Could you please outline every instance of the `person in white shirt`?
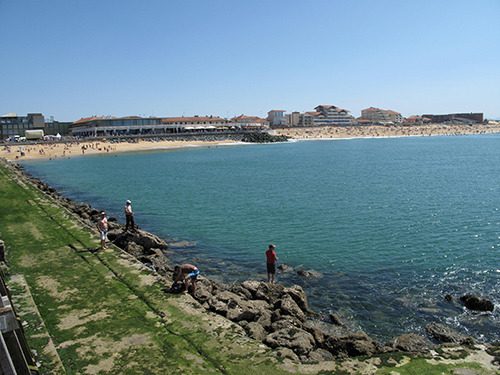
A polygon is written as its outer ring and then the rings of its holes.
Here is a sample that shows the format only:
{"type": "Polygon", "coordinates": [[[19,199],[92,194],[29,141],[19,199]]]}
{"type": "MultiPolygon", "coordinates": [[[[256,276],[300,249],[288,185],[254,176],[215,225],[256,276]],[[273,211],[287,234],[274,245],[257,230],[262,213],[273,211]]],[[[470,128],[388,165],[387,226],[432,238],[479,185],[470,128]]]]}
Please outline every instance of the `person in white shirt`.
{"type": "Polygon", "coordinates": [[[127,200],[124,208],[126,217],[126,225],[125,229],[127,232],[129,228],[129,226],[132,231],[135,229],[134,216],[131,206],[131,201],[129,200],[127,200]]]}

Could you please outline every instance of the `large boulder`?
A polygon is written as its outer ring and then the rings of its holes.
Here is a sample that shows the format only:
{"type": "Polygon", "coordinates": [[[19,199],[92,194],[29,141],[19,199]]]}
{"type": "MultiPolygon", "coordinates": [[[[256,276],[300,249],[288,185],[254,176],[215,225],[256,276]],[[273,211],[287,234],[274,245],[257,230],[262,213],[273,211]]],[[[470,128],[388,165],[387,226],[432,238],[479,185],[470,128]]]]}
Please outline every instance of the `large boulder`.
{"type": "Polygon", "coordinates": [[[465,295],[461,297],[460,298],[460,299],[469,310],[484,311],[493,311],[494,309],[494,305],[490,300],[473,295],[465,295]]]}
{"type": "Polygon", "coordinates": [[[268,333],[261,324],[260,324],[256,322],[249,322],[245,328],[249,336],[256,340],[260,341],[262,342],[266,337],[268,333]]]}
{"type": "Polygon", "coordinates": [[[126,246],[125,251],[131,255],[137,258],[143,255],[144,255],[144,248],[136,243],[134,242],[128,242],[126,246]]]}
{"type": "Polygon", "coordinates": [[[251,322],[257,320],[262,314],[262,309],[268,305],[263,306],[253,302],[246,301],[238,295],[229,291],[223,291],[218,293],[207,300],[208,305],[211,310],[233,321],[238,322],[243,320],[251,322]]]}
{"type": "Polygon", "coordinates": [[[439,323],[433,322],[425,327],[426,332],[435,339],[443,343],[454,343],[464,345],[471,345],[475,343],[475,339],[469,336],[464,335],[456,331],[451,328],[439,323]]]}
{"type": "Polygon", "coordinates": [[[305,313],[301,309],[295,301],[290,295],[286,295],[275,304],[275,308],[279,308],[282,315],[287,315],[292,316],[297,318],[301,321],[305,321],[306,317],[305,313]]]}
{"type": "Polygon", "coordinates": [[[298,356],[306,355],[315,348],[315,344],[314,337],[309,333],[299,328],[293,327],[292,328],[284,329],[270,334],[265,338],[264,343],[272,348],[284,347],[293,350],[298,356]]]}
{"type": "Polygon", "coordinates": [[[415,334],[405,334],[400,336],[393,339],[386,343],[386,346],[399,351],[412,352],[426,352],[434,346],[429,340],[425,338],[415,334]]]}
{"type": "Polygon", "coordinates": [[[308,305],[307,297],[301,286],[296,285],[291,286],[293,287],[285,288],[282,292],[290,296],[296,303],[300,309],[306,313],[312,313],[309,308],[308,305]]]}
{"type": "Polygon", "coordinates": [[[369,337],[365,332],[361,331],[356,333],[350,333],[346,335],[338,336],[327,336],[324,343],[324,348],[334,355],[342,357],[349,356],[372,355],[382,352],[383,348],[381,344],[369,337]]]}
{"type": "Polygon", "coordinates": [[[165,241],[164,241],[157,236],[153,234],[140,230],[135,230],[131,235],[130,240],[147,249],[155,248],[164,249],[168,248],[168,246],[165,241]]]}

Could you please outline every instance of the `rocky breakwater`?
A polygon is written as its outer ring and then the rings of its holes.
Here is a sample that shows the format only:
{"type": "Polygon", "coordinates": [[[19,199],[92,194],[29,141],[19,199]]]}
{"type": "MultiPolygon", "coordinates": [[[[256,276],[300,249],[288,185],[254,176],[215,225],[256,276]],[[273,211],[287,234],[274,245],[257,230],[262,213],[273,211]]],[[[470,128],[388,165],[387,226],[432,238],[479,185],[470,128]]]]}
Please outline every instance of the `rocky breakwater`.
{"type": "Polygon", "coordinates": [[[424,355],[432,349],[438,349],[441,345],[450,346],[472,346],[478,343],[474,338],[464,335],[445,325],[434,322],[425,327],[426,337],[410,333],[394,338],[383,344],[375,340],[363,331],[353,332],[333,313],[327,318],[316,313],[308,307],[307,297],[302,288],[297,285],[286,287],[282,285],[255,281],[247,281],[229,286],[221,284],[202,277],[197,283],[196,300],[207,310],[221,315],[243,327],[249,336],[276,350],[280,356],[303,362],[317,362],[357,356],[371,356],[377,354],[396,352],[406,352],[424,355]]]}
{"type": "MultiPolygon", "coordinates": [[[[296,285],[289,287],[257,281],[248,281],[228,286],[204,277],[199,277],[195,299],[206,310],[219,314],[243,327],[249,336],[276,350],[281,357],[304,362],[318,362],[356,356],[371,356],[377,354],[395,352],[409,352],[424,355],[432,349],[437,349],[442,344],[448,346],[452,345],[473,346],[478,343],[475,339],[460,333],[445,325],[434,322],[425,327],[426,337],[410,333],[395,338],[383,344],[375,340],[362,331],[354,332],[344,325],[339,317],[333,314],[328,317],[321,316],[309,308],[306,294],[300,286],[296,285]]],[[[166,282],[172,279],[173,269],[169,264],[166,242],[150,233],[137,229],[130,233],[124,230],[124,225],[118,224],[116,218],[109,218],[108,222],[109,226],[108,239],[117,246],[134,256],[152,269],[165,277],[166,282]]],[[[78,216],[83,223],[93,229],[101,211],[84,204],[78,204],[62,196],[54,189],[39,179],[30,177],[23,173],[18,173],[22,180],[27,181],[51,197],[61,205],[78,216]]],[[[475,296],[467,295],[459,298],[467,309],[482,311],[491,311],[493,305],[491,301],[475,296]]],[[[489,346],[491,354],[500,362],[500,348],[494,344],[489,346]]],[[[450,294],[444,297],[451,303],[460,303],[450,294]]],[[[15,164],[10,164],[13,171],[22,172],[22,168],[15,164]]],[[[179,289],[171,288],[169,292],[175,292],[179,289]]],[[[95,252],[99,249],[88,249],[95,252]]]]}
{"type": "Polygon", "coordinates": [[[253,143],[267,143],[282,142],[286,142],[292,137],[290,137],[283,135],[272,135],[266,132],[256,132],[252,133],[247,133],[243,135],[241,140],[242,142],[253,143]]]}

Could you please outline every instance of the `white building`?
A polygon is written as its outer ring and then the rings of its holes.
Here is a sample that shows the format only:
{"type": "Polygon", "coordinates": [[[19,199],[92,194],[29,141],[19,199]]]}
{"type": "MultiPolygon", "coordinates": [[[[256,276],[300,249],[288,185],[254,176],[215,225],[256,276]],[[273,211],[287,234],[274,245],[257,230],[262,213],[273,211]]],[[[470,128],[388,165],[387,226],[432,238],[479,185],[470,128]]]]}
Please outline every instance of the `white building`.
{"type": "Polygon", "coordinates": [[[320,105],[315,108],[317,113],[314,117],[314,126],[323,126],[346,125],[351,125],[354,120],[347,110],[339,108],[335,106],[331,105],[320,105]]]}
{"type": "Polygon", "coordinates": [[[269,127],[269,123],[267,120],[260,118],[256,116],[250,116],[240,115],[242,116],[235,117],[231,119],[231,121],[230,125],[242,128],[264,128],[269,127]]]}
{"type": "Polygon", "coordinates": [[[368,120],[374,123],[386,124],[391,123],[401,123],[403,120],[401,114],[395,111],[379,109],[379,108],[370,107],[361,111],[361,119],[368,120]]]}
{"type": "Polygon", "coordinates": [[[286,125],[285,115],[285,111],[283,110],[272,110],[268,112],[268,116],[267,119],[269,122],[271,126],[282,126],[286,125]]]}
{"type": "Polygon", "coordinates": [[[97,117],[83,118],[73,123],[71,127],[71,133],[75,136],[102,136],[125,135],[154,134],[176,133],[198,131],[211,131],[227,129],[228,121],[219,117],[211,116],[201,117],[197,116],[191,117],[146,118],[134,116],[118,118],[109,116],[97,117]]]}

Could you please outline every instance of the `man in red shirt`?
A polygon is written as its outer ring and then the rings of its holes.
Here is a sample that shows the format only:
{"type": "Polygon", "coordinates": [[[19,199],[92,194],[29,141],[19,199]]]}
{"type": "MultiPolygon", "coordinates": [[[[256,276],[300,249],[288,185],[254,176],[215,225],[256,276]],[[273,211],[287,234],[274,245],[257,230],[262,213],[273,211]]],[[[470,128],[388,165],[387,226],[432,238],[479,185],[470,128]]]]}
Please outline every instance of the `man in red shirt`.
{"type": "Polygon", "coordinates": [[[275,249],[275,245],[270,243],[269,248],[266,252],[267,262],[267,266],[268,282],[273,283],[275,282],[275,263],[278,259],[274,250],[275,249]]]}

